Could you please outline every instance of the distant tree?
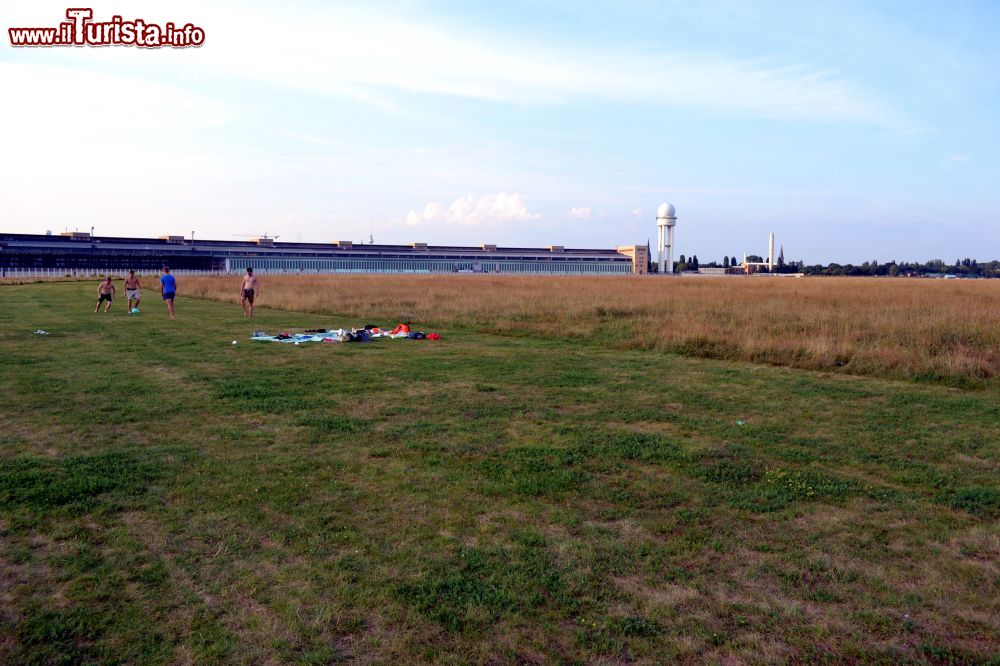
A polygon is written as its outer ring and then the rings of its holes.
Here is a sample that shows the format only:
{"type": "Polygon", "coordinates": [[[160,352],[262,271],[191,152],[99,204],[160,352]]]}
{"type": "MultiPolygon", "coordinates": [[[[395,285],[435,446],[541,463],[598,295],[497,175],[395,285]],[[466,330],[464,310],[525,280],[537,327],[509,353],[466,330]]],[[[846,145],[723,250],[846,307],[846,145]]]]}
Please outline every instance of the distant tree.
{"type": "Polygon", "coordinates": [[[694,255],[691,259],[689,263],[690,269],[697,271],[699,268],[699,263],[697,255],[694,255]]]}
{"type": "Polygon", "coordinates": [[[895,277],[899,275],[899,268],[895,262],[892,262],[889,266],[888,273],[890,276],[895,277]]]}
{"type": "Polygon", "coordinates": [[[763,262],[763,258],[761,256],[757,255],[749,255],[746,257],[746,261],[753,263],[759,263],[763,262]]]}
{"type": "Polygon", "coordinates": [[[729,259],[728,255],[726,256],[724,256],[723,265],[724,268],[728,268],[729,266],[729,259]]]}
{"type": "Polygon", "coordinates": [[[679,262],[682,263],[686,263],[685,255],[681,254],[679,258],[679,262]]]}

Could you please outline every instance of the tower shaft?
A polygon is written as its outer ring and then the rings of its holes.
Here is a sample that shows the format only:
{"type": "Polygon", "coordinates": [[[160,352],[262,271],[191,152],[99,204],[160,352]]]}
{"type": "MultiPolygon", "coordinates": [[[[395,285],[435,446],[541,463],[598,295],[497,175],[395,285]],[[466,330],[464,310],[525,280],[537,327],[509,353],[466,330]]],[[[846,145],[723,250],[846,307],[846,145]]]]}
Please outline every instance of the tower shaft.
{"type": "Polygon", "coordinates": [[[662,203],[658,209],[657,215],[658,237],[658,272],[661,274],[673,272],[673,256],[674,238],[673,229],[676,223],[675,209],[670,203],[662,203]]]}

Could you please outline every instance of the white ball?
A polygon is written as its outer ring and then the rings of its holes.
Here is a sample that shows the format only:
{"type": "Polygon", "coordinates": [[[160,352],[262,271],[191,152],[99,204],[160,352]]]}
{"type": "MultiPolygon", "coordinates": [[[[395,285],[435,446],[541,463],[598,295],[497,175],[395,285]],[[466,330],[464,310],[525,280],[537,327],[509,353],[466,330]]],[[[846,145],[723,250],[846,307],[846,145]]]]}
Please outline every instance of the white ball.
{"type": "Polygon", "coordinates": [[[236,340],[233,340],[232,343],[232,345],[236,345],[238,344],[236,340]]]}

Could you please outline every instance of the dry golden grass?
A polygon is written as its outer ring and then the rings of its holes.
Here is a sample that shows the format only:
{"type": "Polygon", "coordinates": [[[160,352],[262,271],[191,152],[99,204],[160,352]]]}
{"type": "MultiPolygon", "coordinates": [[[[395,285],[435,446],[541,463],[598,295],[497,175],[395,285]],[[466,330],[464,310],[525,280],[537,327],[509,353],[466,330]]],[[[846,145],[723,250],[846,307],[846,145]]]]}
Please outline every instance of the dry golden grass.
{"type": "MultiPolygon", "coordinates": [[[[561,338],[596,338],[616,347],[662,350],[702,356],[906,379],[927,379],[967,385],[985,383],[1000,373],[1000,282],[838,278],[773,279],[759,278],[662,278],[345,275],[262,276],[261,305],[279,309],[349,316],[356,322],[393,323],[407,319],[426,327],[468,327],[493,333],[561,338]]],[[[184,277],[183,294],[223,301],[238,301],[239,277],[184,277]]]]}

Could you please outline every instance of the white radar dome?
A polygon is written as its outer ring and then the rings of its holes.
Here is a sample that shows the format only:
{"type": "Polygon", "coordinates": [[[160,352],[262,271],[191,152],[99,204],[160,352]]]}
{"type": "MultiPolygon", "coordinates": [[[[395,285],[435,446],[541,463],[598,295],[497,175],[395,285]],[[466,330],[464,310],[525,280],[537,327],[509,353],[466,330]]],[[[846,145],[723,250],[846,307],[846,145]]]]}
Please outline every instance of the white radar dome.
{"type": "Polygon", "coordinates": [[[671,203],[667,202],[661,204],[658,209],[657,218],[664,218],[675,217],[675,208],[671,203]]]}

